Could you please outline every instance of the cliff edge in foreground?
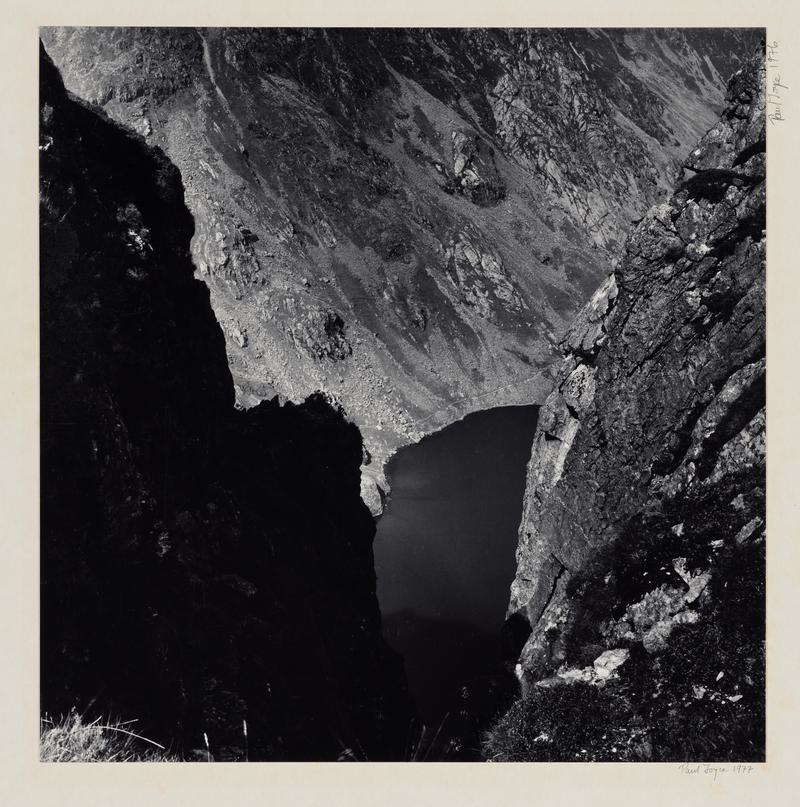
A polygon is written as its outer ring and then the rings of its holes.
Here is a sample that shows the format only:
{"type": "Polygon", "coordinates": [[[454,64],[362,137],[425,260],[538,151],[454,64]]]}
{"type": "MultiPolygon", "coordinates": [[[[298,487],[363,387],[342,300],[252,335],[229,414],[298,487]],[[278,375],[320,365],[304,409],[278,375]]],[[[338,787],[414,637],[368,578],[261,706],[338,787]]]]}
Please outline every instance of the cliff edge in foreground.
{"type": "Polygon", "coordinates": [[[318,395],[297,406],[265,402],[245,412],[236,410],[222,332],[214,317],[207,288],[195,278],[189,249],[194,230],[179,172],[163,154],[66,93],[56,69],[44,53],[41,59],[41,498],[41,706],[53,719],[69,711],[139,720],[135,729],[190,760],[195,749],[219,759],[334,760],[347,747],[375,759],[397,756],[393,743],[407,728],[400,662],[382,642],[372,554],[374,523],[358,492],[362,445],[358,429],[318,395]]]}
{"type": "Polygon", "coordinates": [[[703,759],[764,759],[765,305],[765,132],[763,59],[755,58],[731,78],[722,119],[704,136],[685,164],[690,174],[667,202],[652,207],[629,238],[623,260],[579,316],[563,343],[565,356],[555,386],[542,409],[530,461],[507,629],[518,656],[523,696],[495,728],[487,744],[487,755],[496,759],[703,759]]]}

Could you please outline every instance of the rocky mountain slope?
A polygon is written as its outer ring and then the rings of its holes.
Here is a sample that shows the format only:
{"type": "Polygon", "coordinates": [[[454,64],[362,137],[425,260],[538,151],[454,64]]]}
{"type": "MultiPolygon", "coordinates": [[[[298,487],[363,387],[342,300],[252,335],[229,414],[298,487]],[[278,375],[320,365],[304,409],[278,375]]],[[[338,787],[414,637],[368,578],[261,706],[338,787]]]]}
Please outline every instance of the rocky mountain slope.
{"type": "Polygon", "coordinates": [[[668,200],[651,208],[629,238],[622,261],[583,310],[562,343],[564,358],[553,389],[541,411],[531,459],[507,627],[519,653],[522,698],[498,724],[488,742],[487,752],[496,759],[764,759],[765,330],[765,99],[763,58],[759,56],[735,73],[729,85],[724,113],[686,159],[687,177],[668,200]]]}
{"type": "Polygon", "coordinates": [[[238,404],[246,408],[277,394],[297,402],[318,388],[334,396],[361,428],[374,461],[364,476],[382,483],[382,463],[395,448],[479,408],[541,401],[549,388],[558,339],[617,255],[630,225],[673,187],[678,161],[714,121],[726,80],[758,35],[746,30],[378,30],[57,28],[43,30],[43,39],[72,92],[103,107],[110,116],[162,148],[181,171],[188,207],[196,223],[191,252],[223,331],[238,404]]]}
{"type": "Polygon", "coordinates": [[[372,554],[373,520],[358,494],[362,444],[357,428],[319,394],[299,405],[265,402],[246,411],[237,410],[223,334],[213,314],[206,285],[195,279],[189,244],[195,230],[178,170],[163,153],[68,95],[46,54],[41,59],[41,418],[42,710],[53,717],[72,709],[139,720],[135,729],[190,759],[207,737],[216,759],[334,759],[347,747],[378,760],[400,755],[408,718],[400,662],[382,642],[372,554]]]}

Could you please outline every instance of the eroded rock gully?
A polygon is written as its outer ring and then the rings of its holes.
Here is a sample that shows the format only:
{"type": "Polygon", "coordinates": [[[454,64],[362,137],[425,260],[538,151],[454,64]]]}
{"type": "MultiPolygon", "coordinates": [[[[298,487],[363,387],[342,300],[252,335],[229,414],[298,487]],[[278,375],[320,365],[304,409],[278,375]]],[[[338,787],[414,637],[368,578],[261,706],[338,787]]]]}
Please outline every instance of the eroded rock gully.
{"type": "Polygon", "coordinates": [[[629,238],[622,261],[578,317],[562,343],[564,358],[554,387],[541,410],[530,463],[509,612],[509,633],[517,640],[522,699],[498,724],[487,751],[499,759],[760,759],[764,752],[765,252],[765,136],[763,59],[758,57],[736,72],[729,84],[724,113],[684,162],[690,175],[668,200],[651,208],[629,238]]]}

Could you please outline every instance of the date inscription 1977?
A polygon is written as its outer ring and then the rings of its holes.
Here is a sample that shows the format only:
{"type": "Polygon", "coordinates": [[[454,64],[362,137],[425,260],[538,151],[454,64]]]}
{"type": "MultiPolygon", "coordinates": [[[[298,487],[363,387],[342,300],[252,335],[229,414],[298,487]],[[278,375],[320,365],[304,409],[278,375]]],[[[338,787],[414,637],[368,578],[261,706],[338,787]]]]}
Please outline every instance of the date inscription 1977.
{"type": "MultiPolygon", "coordinates": [[[[677,767],[681,774],[693,775],[699,778],[706,777],[711,777],[715,781],[726,774],[732,775],[733,777],[752,774],[756,768],[753,764],[745,763],[741,763],[722,765],[718,765],[698,763],[682,763],[677,767]]],[[[730,780],[731,776],[726,777],[730,780]]]]}

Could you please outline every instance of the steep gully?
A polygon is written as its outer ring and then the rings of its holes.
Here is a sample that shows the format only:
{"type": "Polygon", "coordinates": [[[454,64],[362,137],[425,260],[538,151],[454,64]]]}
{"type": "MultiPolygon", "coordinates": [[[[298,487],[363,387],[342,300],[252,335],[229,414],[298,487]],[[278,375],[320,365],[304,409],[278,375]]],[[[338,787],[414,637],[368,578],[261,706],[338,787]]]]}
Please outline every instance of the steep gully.
{"type": "MultiPolygon", "coordinates": [[[[547,608],[552,598],[561,576],[561,572],[566,568],[560,561],[556,561],[561,565],[561,571],[556,573],[555,577],[555,581],[553,584],[553,590],[550,595],[545,604],[543,609],[547,608]]],[[[563,456],[560,461],[563,465],[563,456]]],[[[210,74],[213,75],[213,73],[210,74]]]]}

